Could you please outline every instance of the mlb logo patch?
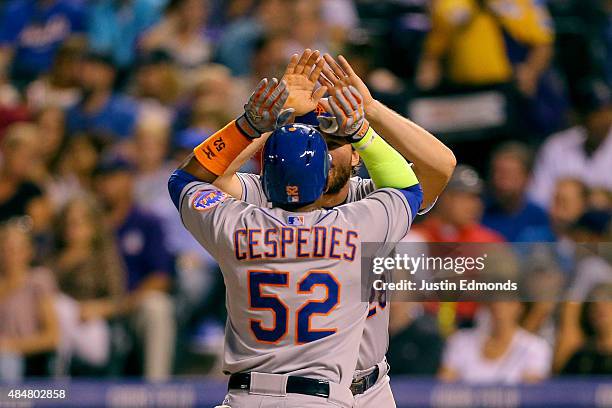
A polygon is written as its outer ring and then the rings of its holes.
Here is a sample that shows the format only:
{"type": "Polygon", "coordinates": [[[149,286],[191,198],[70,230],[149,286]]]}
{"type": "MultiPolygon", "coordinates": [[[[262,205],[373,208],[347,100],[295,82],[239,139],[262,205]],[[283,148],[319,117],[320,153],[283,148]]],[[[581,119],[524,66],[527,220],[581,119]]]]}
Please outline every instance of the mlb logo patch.
{"type": "Polygon", "coordinates": [[[286,186],[286,192],[288,199],[289,203],[290,202],[296,203],[299,202],[299,188],[298,186],[288,185],[290,186],[286,186]]]}
{"type": "Polygon", "coordinates": [[[222,202],[228,197],[226,193],[218,190],[201,190],[196,193],[194,197],[192,202],[193,208],[199,211],[204,211],[213,208],[222,202]]]}
{"type": "Polygon", "coordinates": [[[287,224],[291,226],[300,226],[304,225],[304,216],[288,216],[287,220],[287,224]]]}

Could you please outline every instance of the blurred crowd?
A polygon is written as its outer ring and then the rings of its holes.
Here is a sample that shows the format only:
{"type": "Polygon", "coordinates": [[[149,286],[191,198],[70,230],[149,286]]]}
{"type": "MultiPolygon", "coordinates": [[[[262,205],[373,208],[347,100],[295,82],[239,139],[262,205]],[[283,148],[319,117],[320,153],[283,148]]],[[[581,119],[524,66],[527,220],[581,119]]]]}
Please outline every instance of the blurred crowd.
{"type": "MultiPolygon", "coordinates": [[[[371,89],[374,96],[401,113],[425,125],[454,150],[461,165],[431,213],[419,219],[409,240],[429,242],[547,242],[555,251],[530,262],[539,277],[583,300],[588,294],[594,302],[392,304],[390,359],[393,374],[436,375],[447,381],[516,383],[541,380],[553,375],[612,375],[612,257],[578,251],[576,243],[606,244],[612,240],[612,1],[604,0],[1,0],[0,6],[0,380],[36,376],[139,376],[158,381],[177,374],[216,373],[224,322],[224,291],[216,262],[184,230],[166,191],[169,172],[201,141],[239,114],[251,90],[262,77],[281,77],[291,54],[309,48],[346,56],[371,89]]],[[[252,159],[243,171],[259,172],[258,162],[252,159]]]]}

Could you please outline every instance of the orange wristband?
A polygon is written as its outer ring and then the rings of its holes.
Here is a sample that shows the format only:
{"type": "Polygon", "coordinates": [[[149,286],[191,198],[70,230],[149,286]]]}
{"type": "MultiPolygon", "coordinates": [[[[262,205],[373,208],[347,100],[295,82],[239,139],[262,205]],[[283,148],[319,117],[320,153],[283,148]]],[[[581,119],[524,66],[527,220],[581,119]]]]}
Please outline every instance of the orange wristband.
{"type": "Polygon", "coordinates": [[[209,171],[218,176],[222,175],[225,171],[236,158],[252,141],[244,135],[238,128],[234,120],[222,129],[212,135],[194,149],[194,153],[195,157],[200,164],[209,171]]]}

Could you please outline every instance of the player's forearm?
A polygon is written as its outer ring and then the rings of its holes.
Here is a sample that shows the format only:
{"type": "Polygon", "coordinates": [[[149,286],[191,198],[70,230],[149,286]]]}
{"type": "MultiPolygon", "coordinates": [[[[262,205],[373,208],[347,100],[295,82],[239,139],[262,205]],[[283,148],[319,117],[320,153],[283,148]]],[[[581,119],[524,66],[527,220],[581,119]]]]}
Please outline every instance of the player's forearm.
{"type": "Polygon", "coordinates": [[[250,139],[240,133],[235,121],[232,121],[223,128],[212,135],[201,144],[195,148],[193,153],[188,156],[178,169],[187,172],[197,179],[205,182],[212,183],[227,172],[228,168],[232,167],[232,163],[240,156],[242,151],[252,143],[253,139],[250,139]]]}
{"type": "Polygon", "coordinates": [[[272,133],[264,133],[261,138],[254,139],[252,143],[244,149],[225,171],[223,175],[220,176],[213,182],[214,186],[225,192],[236,199],[242,199],[243,193],[243,186],[236,174],[245,163],[252,159],[256,152],[262,149],[268,137],[272,133]]]}
{"type": "Polygon", "coordinates": [[[416,124],[398,114],[378,101],[375,101],[366,108],[366,117],[374,129],[406,159],[413,163],[413,168],[421,185],[424,194],[423,209],[431,205],[444,189],[450,178],[456,165],[456,158],[450,149],[430,133],[416,124]]]}
{"type": "Polygon", "coordinates": [[[205,182],[212,183],[216,180],[218,176],[210,172],[200,165],[196,159],[193,153],[188,156],[178,168],[178,170],[182,170],[190,174],[197,179],[205,182]]]}

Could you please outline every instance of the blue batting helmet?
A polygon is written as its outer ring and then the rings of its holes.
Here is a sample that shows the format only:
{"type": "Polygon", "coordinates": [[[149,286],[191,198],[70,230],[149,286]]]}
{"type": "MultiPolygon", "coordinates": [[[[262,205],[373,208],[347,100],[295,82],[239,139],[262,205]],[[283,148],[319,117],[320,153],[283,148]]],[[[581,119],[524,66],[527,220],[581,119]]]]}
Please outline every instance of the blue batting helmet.
{"type": "Polygon", "coordinates": [[[327,146],[323,137],[319,131],[308,125],[295,123],[280,127],[271,134],[264,147],[262,161],[262,182],[264,192],[269,201],[275,204],[307,204],[316,201],[324,192],[326,187],[330,165],[327,146]]]}

